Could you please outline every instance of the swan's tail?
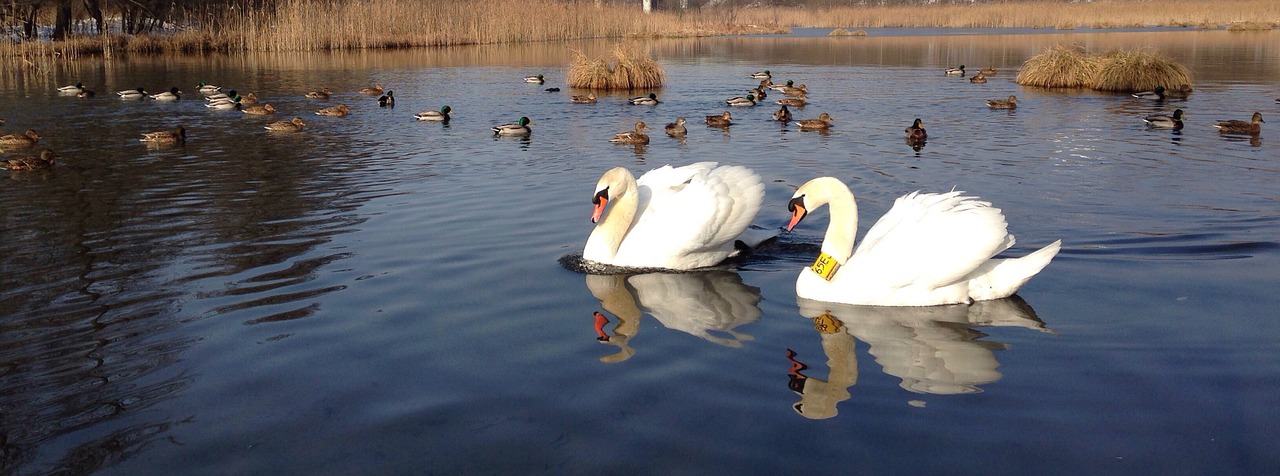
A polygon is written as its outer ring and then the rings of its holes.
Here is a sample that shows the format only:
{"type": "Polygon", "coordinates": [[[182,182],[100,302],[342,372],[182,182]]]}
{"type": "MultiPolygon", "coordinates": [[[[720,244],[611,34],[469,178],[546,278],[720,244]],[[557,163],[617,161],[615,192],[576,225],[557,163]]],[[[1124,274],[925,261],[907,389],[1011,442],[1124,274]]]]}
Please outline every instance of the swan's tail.
{"type": "Polygon", "coordinates": [[[969,275],[969,297],[976,301],[999,299],[1012,295],[1023,285],[1044,268],[1054,258],[1061,248],[1061,239],[1030,254],[1019,258],[989,260],[969,275]]]}

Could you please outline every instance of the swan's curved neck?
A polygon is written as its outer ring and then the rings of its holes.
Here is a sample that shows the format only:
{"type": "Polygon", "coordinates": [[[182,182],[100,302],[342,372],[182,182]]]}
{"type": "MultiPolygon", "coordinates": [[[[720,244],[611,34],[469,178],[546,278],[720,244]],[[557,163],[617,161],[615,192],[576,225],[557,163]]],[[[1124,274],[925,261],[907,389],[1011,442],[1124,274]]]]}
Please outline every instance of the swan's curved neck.
{"type": "Polygon", "coordinates": [[[852,254],[858,221],[857,208],[854,195],[840,182],[838,186],[827,187],[827,203],[829,207],[830,217],[829,223],[822,246],[822,252],[834,258],[841,264],[847,263],[852,254]]]}
{"type": "Polygon", "coordinates": [[[611,184],[611,188],[621,188],[620,194],[616,189],[610,192],[610,198],[612,203],[608,204],[608,209],[593,231],[584,250],[584,258],[601,257],[611,258],[615,256],[623,240],[633,224],[638,207],[638,197],[637,186],[634,178],[627,176],[619,183],[611,184]]]}

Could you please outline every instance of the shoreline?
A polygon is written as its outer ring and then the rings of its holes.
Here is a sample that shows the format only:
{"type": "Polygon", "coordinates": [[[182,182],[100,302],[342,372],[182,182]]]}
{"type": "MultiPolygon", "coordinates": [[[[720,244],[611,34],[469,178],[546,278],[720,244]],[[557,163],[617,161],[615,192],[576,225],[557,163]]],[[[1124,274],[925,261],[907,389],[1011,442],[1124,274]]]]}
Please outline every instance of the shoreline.
{"type": "Polygon", "coordinates": [[[0,41],[0,57],[17,58],[31,64],[57,58],[98,57],[109,59],[120,54],[188,54],[274,52],[297,52],[458,46],[591,39],[642,39],[781,34],[807,36],[804,31],[843,28],[870,30],[870,36],[912,36],[880,33],[907,30],[965,30],[967,34],[988,34],[981,30],[1012,29],[1022,33],[1231,30],[1265,32],[1280,27],[1280,3],[1273,0],[1237,0],[1223,4],[1207,4],[1191,0],[1166,0],[1077,3],[1043,2],[885,7],[838,7],[816,8],[784,7],[737,8],[727,7],[683,11],[659,10],[643,15],[637,6],[561,2],[556,0],[525,0],[520,11],[510,11],[501,0],[482,0],[465,5],[407,4],[396,0],[287,0],[271,12],[251,11],[218,23],[196,15],[188,22],[218,26],[147,34],[81,35],[58,41],[43,39],[0,41]],[[388,12],[370,20],[369,10],[388,12]]]}

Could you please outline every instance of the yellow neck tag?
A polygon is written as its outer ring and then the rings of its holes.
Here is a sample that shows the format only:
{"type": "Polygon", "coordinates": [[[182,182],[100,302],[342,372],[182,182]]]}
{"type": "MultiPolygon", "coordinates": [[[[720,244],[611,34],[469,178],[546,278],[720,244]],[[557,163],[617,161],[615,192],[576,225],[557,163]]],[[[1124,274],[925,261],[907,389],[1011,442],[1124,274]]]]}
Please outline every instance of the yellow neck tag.
{"type": "Polygon", "coordinates": [[[823,252],[820,255],[811,267],[811,269],[825,280],[830,281],[840,266],[840,264],[831,256],[823,252]]]}

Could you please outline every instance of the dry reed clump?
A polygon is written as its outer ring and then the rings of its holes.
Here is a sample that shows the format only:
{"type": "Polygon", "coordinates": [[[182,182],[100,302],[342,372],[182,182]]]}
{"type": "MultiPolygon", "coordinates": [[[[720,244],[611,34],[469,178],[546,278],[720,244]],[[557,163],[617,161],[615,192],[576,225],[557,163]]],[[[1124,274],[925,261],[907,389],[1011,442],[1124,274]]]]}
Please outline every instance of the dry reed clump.
{"type": "Polygon", "coordinates": [[[1158,53],[1135,51],[1112,51],[1100,57],[1099,65],[1089,85],[1092,89],[1101,91],[1128,92],[1152,90],[1159,86],[1168,87],[1173,85],[1192,84],[1189,69],[1158,53]]]}
{"type": "Polygon", "coordinates": [[[1062,45],[1056,45],[1043,52],[1030,58],[1023,65],[1015,80],[1018,85],[1052,88],[1081,88],[1088,87],[1099,66],[1097,58],[1091,57],[1079,48],[1062,45]]]}
{"type": "Polygon", "coordinates": [[[829,36],[850,36],[863,37],[867,36],[867,32],[864,30],[859,29],[859,30],[852,31],[842,28],[837,28],[832,30],[829,34],[829,36]]]}
{"type": "Polygon", "coordinates": [[[1024,63],[1015,81],[1019,85],[1053,88],[1088,88],[1101,91],[1128,92],[1150,90],[1160,86],[1169,87],[1173,85],[1192,84],[1189,69],[1158,53],[1135,51],[1112,51],[1102,55],[1089,55],[1081,48],[1062,45],[1055,45],[1044,52],[1029,59],[1024,63]]]}
{"type": "Polygon", "coordinates": [[[567,76],[569,86],[579,88],[615,90],[654,89],[662,86],[665,82],[665,70],[647,54],[629,45],[616,45],[613,51],[614,64],[610,65],[606,60],[601,58],[593,59],[587,58],[583,53],[575,51],[567,76]]]}

